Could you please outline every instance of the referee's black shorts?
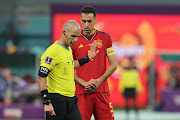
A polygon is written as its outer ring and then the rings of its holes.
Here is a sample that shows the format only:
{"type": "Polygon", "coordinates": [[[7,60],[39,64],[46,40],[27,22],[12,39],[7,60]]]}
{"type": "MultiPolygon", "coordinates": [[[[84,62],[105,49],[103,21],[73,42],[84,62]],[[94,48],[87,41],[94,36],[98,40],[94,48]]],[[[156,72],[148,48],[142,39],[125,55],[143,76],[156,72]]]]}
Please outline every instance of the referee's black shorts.
{"type": "Polygon", "coordinates": [[[124,93],[123,93],[125,98],[135,98],[136,96],[136,89],[134,88],[125,88],[124,93]]]}
{"type": "Polygon", "coordinates": [[[72,97],[69,97],[61,95],[57,93],[49,93],[50,98],[56,114],[56,116],[51,116],[46,114],[46,120],[82,120],[79,110],[77,103],[78,102],[78,98],[76,96],[72,97]]]}

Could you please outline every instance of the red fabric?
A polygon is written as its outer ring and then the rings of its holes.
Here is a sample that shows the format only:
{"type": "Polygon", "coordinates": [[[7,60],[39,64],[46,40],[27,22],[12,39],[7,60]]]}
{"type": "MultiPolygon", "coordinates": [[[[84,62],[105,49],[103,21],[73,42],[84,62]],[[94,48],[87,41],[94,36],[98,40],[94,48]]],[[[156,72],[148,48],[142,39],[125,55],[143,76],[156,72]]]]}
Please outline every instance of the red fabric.
{"type": "Polygon", "coordinates": [[[90,93],[88,94],[83,94],[77,95],[78,99],[78,105],[82,118],[82,120],[90,120],[92,113],[93,113],[96,120],[114,120],[114,114],[111,102],[110,101],[110,93],[93,93],[95,94],[90,93]],[[96,107],[96,109],[93,108],[96,107]]]}
{"type": "MultiPolygon", "coordinates": [[[[76,43],[72,48],[73,52],[74,60],[77,60],[83,58],[83,57],[88,55],[88,51],[90,50],[90,46],[92,43],[92,42],[96,40],[97,42],[96,50],[99,50],[99,52],[95,59],[84,65],[76,69],[76,72],[79,77],[86,81],[88,81],[93,78],[94,79],[96,79],[102,76],[106,70],[106,49],[110,47],[112,47],[112,41],[110,37],[104,32],[96,31],[92,40],[85,40],[87,39],[85,38],[89,36],[81,35],[76,43]]],[[[109,92],[109,89],[107,80],[105,80],[96,90],[95,92],[109,92]]],[[[83,86],[76,84],[76,94],[88,93],[90,92],[85,91],[83,86]]]]}

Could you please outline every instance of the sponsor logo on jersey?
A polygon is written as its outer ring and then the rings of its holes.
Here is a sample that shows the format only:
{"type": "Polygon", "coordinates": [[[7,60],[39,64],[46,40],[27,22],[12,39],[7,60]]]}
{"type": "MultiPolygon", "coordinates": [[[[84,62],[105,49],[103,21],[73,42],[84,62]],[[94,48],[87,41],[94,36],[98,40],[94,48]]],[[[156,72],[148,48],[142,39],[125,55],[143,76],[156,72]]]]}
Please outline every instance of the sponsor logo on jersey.
{"type": "Polygon", "coordinates": [[[78,48],[80,48],[84,47],[81,43],[78,48]]]}
{"type": "Polygon", "coordinates": [[[50,65],[52,61],[52,58],[48,57],[46,57],[45,63],[49,64],[50,65]]]}

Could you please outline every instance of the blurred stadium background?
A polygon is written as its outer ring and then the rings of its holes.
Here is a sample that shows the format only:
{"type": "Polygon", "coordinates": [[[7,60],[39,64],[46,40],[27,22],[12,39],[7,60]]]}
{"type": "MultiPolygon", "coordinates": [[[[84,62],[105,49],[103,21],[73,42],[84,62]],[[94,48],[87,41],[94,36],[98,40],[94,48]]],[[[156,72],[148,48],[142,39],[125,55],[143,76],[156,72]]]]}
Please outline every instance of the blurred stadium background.
{"type": "MultiPolygon", "coordinates": [[[[118,67],[117,71],[111,76],[108,79],[109,85],[111,92],[111,99],[114,111],[115,120],[126,120],[126,115],[124,110],[125,106],[125,100],[120,89],[121,83],[122,67],[129,65],[127,57],[133,56],[134,62],[139,70],[140,78],[143,90],[137,97],[137,105],[140,110],[139,113],[139,117],[135,120],[180,120],[180,46],[180,0],[174,0],[118,0],[49,0],[0,0],[0,84],[0,119],[2,119],[43,120],[44,118],[43,108],[36,80],[39,67],[40,56],[46,49],[50,45],[56,40],[60,38],[62,26],[67,19],[76,19],[80,24],[80,10],[85,5],[91,5],[95,7],[97,11],[97,17],[98,21],[94,28],[109,33],[113,41],[113,47],[117,57],[118,67]],[[6,80],[9,76],[17,82],[16,88],[12,88],[7,92],[9,87],[6,80]]],[[[132,108],[129,115],[129,120],[133,120],[136,118],[135,113],[132,108]]],[[[132,100],[128,102],[133,106],[132,100]]]]}

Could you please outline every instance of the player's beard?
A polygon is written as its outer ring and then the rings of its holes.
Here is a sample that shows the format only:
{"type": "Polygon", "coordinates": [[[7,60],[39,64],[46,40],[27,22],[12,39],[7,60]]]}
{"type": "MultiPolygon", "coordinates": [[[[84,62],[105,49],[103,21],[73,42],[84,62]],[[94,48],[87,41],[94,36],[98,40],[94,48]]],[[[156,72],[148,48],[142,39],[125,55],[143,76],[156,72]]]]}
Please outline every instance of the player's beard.
{"type": "Polygon", "coordinates": [[[88,28],[87,30],[85,27],[84,32],[87,34],[85,35],[90,35],[93,30],[93,29],[88,28]]]}

